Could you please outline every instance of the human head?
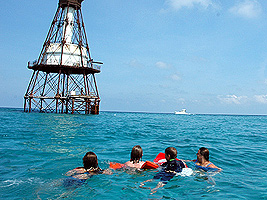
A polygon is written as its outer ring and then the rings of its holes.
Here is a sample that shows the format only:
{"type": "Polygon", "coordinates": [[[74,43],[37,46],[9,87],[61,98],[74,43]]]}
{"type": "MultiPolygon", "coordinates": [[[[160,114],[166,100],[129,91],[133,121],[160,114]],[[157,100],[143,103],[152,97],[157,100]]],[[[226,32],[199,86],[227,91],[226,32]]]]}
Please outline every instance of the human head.
{"type": "Polygon", "coordinates": [[[205,160],[209,161],[209,150],[207,148],[203,147],[202,146],[199,150],[197,155],[199,156],[203,156],[205,160]]]}
{"type": "Polygon", "coordinates": [[[85,169],[96,168],[98,168],[98,164],[97,155],[93,152],[87,152],[83,158],[83,164],[85,169]]]}
{"type": "Polygon", "coordinates": [[[176,148],[172,147],[169,147],[165,149],[165,155],[169,156],[169,159],[175,159],[177,156],[177,152],[176,148]]]}
{"type": "Polygon", "coordinates": [[[131,153],[131,157],[130,161],[133,161],[134,163],[138,163],[140,159],[141,159],[143,155],[143,151],[140,145],[137,145],[133,147],[131,153]]]}

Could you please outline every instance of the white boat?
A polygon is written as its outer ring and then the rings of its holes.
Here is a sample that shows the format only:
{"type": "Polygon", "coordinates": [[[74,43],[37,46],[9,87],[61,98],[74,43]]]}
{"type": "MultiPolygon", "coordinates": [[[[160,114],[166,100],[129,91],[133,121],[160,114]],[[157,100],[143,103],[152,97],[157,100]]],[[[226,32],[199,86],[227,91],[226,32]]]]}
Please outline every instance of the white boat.
{"type": "Polygon", "coordinates": [[[174,114],[187,115],[191,114],[189,113],[188,112],[187,114],[186,109],[183,109],[180,111],[175,111],[174,114]]]}

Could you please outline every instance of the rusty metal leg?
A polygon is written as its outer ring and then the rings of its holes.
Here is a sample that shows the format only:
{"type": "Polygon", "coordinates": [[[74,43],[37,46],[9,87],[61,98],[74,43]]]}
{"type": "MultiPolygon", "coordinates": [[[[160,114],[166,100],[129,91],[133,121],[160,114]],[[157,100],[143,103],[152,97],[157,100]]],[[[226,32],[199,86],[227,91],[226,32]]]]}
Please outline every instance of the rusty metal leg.
{"type": "Polygon", "coordinates": [[[71,114],[74,114],[74,98],[72,98],[72,110],[71,114]]]}
{"type": "Polygon", "coordinates": [[[29,114],[31,111],[31,98],[29,98],[29,114]]]}
{"type": "Polygon", "coordinates": [[[24,112],[26,112],[27,99],[24,97],[24,112]]]}

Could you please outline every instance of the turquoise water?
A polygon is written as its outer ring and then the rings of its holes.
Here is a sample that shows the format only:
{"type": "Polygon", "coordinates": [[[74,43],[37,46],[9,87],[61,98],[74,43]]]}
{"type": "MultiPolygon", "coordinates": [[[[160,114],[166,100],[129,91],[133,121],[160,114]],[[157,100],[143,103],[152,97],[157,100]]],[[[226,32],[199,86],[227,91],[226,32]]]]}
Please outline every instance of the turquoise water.
{"type": "Polygon", "coordinates": [[[257,199],[267,199],[267,166],[266,161],[267,147],[267,116],[240,116],[218,115],[197,115],[183,116],[171,114],[129,113],[102,112],[98,115],[65,115],[60,114],[24,113],[19,109],[0,108],[0,174],[0,199],[125,199],[257,199]],[[146,184],[144,188],[139,187],[140,183],[151,178],[156,174],[156,170],[141,171],[129,171],[117,170],[111,175],[97,175],[87,180],[84,184],[74,187],[66,187],[62,184],[66,178],[64,175],[67,171],[82,165],[82,158],[87,151],[93,151],[97,154],[101,168],[108,168],[110,162],[118,162],[122,163],[128,161],[131,148],[137,144],[141,145],[144,151],[143,160],[153,160],[159,152],[163,152],[166,147],[173,146],[177,148],[179,159],[195,159],[198,148],[204,146],[210,149],[210,160],[224,170],[219,173],[201,173],[196,171],[191,163],[187,163],[194,171],[193,175],[184,177],[176,176],[166,185],[155,193],[151,195],[151,189],[157,185],[156,181],[146,184]]]}

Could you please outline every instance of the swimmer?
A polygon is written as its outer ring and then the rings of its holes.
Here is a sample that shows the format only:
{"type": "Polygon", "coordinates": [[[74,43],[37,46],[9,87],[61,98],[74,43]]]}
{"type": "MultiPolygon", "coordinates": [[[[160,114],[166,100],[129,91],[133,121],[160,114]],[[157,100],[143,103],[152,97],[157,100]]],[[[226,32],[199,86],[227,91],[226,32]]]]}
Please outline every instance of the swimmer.
{"type": "MultiPolygon", "coordinates": [[[[154,179],[160,179],[160,181],[155,188],[151,190],[151,192],[152,194],[156,192],[157,189],[163,187],[166,183],[167,185],[168,181],[172,179],[176,174],[177,173],[182,172],[182,169],[187,167],[185,165],[181,160],[177,160],[177,152],[176,148],[172,147],[169,147],[165,149],[165,157],[167,161],[161,165],[163,168],[160,172],[155,175],[154,178],[146,181],[145,182],[150,182],[154,179]]],[[[140,187],[144,186],[144,181],[143,183],[141,183],[140,187]]]]}
{"type": "Polygon", "coordinates": [[[196,160],[192,160],[195,164],[196,168],[199,169],[206,171],[213,170],[217,171],[221,171],[222,169],[216,166],[212,163],[209,160],[209,150],[207,148],[203,147],[202,147],[197,151],[199,152],[195,155],[197,155],[197,159],[196,160]]]}
{"type": "Polygon", "coordinates": [[[142,162],[143,151],[140,145],[137,145],[132,148],[130,161],[126,162],[125,165],[126,166],[134,168],[140,169],[145,162],[143,160],[142,162]]]}
{"type": "Polygon", "coordinates": [[[70,176],[73,178],[81,180],[85,180],[89,178],[90,178],[90,176],[98,174],[108,174],[112,173],[108,170],[103,170],[98,166],[98,162],[97,155],[93,152],[87,152],[83,158],[83,167],[78,167],[74,169],[67,172],[66,175],[66,176],[70,176]]]}
{"type": "Polygon", "coordinates": [[[164,169],[155,176],[154,179],[159,179],[165,184],[167,184],[167,180],[168,181],[175,176],[175,174],[182,171],[183,170],[181,169],[186,167],[184,163],[182,161],[178,160],[176,160],[177,156],[177,152],[176,148],[172,147],[169,147],[165,149],[165,157],[167,161],[161,165],[164,169]]]}

